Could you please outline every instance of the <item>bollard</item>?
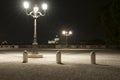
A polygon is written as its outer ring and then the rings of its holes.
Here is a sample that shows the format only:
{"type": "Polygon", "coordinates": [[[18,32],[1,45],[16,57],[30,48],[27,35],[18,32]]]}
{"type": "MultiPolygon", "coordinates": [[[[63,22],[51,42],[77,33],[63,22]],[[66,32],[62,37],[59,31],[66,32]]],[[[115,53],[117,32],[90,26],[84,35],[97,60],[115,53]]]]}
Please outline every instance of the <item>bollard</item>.
{"type": "Polygon", "coordinates": [[[96,55],[94,51],[92,51],[90,55],[91,55],[91,64],[96,64],[96,55]]]}
{"type": "Polygon", "coordinates": [[[23,63],[27,63],[28,61],[28,54],[27,50],[24,50],[23,55],[23,63]]]}
{"type": "Polygon", "coordinates": [[[56,62],[57,64],[61,64],[61,52],[59,51],[57,51],[56,56],[56,62]]]}

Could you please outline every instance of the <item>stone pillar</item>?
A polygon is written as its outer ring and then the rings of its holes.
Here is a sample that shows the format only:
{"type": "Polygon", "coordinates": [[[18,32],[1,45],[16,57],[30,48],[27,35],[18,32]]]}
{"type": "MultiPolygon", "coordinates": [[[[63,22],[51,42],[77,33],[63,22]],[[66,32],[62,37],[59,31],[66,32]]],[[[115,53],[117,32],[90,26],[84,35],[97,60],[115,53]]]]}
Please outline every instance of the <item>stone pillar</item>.
{"type": "Polygon", "coordinates": [[[28,54],[27,50],[24,50],[23,55],[23,63],[27,63],[28,61],[28,54]]]}
{"type": "Polygon", "coordinates": [[[96,55],[94,51],[93,50],[90,54],[91,58],[91,64],[96,64],[96,55]]]}
{"type": "Polygon", "coordinates": [[[57,64],[61,64],[61,53],[62,52],[58,51],[56,53],[56,62],[57,64]]]}

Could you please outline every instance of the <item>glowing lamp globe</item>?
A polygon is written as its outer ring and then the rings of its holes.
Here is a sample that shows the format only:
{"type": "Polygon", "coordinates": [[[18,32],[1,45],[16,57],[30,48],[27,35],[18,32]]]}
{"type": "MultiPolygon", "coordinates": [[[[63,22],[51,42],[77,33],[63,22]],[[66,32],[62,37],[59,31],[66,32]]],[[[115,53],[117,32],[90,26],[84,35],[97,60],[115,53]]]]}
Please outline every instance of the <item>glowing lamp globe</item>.
{"type": "Polygon", "coordinates": [[[29,8],[29,2],[25,1],[23,4],[24,8],[27,9],[29,8]]]}
{"type": "Polygon", "coordinates": [[[44,4],[43,2],[42,7],[43,10],[47,10],[48,6],[45,2],[44,4]]]}

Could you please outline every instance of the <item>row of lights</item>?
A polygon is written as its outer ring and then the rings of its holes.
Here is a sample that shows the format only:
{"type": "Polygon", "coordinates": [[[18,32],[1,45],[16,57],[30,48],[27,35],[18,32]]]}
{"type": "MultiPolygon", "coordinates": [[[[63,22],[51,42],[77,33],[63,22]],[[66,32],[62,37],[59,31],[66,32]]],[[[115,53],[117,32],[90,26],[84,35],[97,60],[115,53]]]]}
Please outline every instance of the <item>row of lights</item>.
{"type": "Polygon", "coordinates": [[[72,31],[68,31],[64,30],[62,32],[63,35],[68,36],[72,35],[72,31]]]}
{"type": "MultiPolygon", "coordinates": [[[[23,5],[25,9],[29,9],[30,5],[28,1],[24,1],[23,5]]],[[[41,7],[42,7],[43,10],[47,10],[48,6],[46,3],[43,3],[41,7]]],[[[36,4],[33,8],[33,10],[35,13],[38,12],[39,8],[36,4]]]]}

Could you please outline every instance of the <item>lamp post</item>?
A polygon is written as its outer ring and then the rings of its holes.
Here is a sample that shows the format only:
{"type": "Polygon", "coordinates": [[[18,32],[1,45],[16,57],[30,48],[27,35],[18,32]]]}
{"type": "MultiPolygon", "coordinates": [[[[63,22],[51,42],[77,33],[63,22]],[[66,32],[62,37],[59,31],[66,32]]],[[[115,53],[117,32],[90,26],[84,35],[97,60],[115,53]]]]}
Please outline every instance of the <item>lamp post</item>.
{"type": "Polygon", "coordinates": [[[47,8],[47,4],[45,3],[43,3],[41,7],[42,7],[42,11],[40,11],[38,6],[36,4],[30,12],[29,7],[30,6],[28,1],[24,1],[23,5],[26,11],[25,11],[28,16],[32,16],[34,19],[34,30],[33,41],[32,46],[33,44],[33,53],[38,53],[36,49],[37,49],[38,42],[37,41],[37,18],[39,18],[41,16],[45,16],[47,8]]]}
{"type": "Polygon", "coordinates": [[[69,31],[63,30],[62,33],[65,37],[65,41],[66,49],[68,46],[68,36],[72,35],[72,31],[69,31]]]}

